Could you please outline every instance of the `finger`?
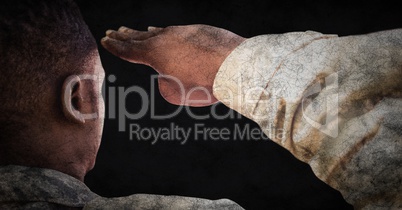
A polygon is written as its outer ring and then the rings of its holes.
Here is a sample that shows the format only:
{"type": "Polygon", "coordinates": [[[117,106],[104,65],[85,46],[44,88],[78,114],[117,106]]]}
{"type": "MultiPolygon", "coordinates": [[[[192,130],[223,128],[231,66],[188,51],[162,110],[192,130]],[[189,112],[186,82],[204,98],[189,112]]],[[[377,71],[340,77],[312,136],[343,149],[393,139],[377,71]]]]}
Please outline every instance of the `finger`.
{"type": "Polygon", "coordinates": [[[130,62],[144,64],[146,64],[145,61],[144,57],[145,53],[145,44],[140,41],[132,41],[134,40],[127,41],[123,41],[115,39],[108,37],[104,37],[101,41],[102,46],[106,49],[111,53],[118,57],[119,57],[130,62]]]}
{"type": "Polygon", "coordinates": [[[120,27],[119,27],[118,31],[124,33],[134,33],[139,31],[123,26],[122,26],[120,27]]]}
{"type": "Polygon", "coordinates": [[[164,28],[150,27],[149,27],[148,31],[140,31],[125,27],[126,26],[123,26],[118,29],[119,34],[120,33],[121,33],[125,34],[131,38],[129,39],[138,40],[144,40],[150,38],[159,34],[163,29],[164,28]]]}
{"type": "MultiPolygon", "coordinates": [[[[121,26],[118,30],[119,32],[128,33],[133,33],[142,32],[137,30],[136,30],[123,26],[121,26]]],[[[163,30],[165,28],[150,26],[147,29],[148,32],[158,32],[163,30]]]]}
{"type": "Polygon", "coordinates": [[[112,30],[107,30],[106,32],[106,36],[110,38],[111,38],[123,41],[130,40],[131,38],[129,34],[127,34],[119,32],[112,30]]]}
{"type": "Polygon", "coordinates": [[[159,32],[163,30],[164,28],[157,27],[151,26],[150,26],[146,29],[149,31],[155,32],[159,32]]]}

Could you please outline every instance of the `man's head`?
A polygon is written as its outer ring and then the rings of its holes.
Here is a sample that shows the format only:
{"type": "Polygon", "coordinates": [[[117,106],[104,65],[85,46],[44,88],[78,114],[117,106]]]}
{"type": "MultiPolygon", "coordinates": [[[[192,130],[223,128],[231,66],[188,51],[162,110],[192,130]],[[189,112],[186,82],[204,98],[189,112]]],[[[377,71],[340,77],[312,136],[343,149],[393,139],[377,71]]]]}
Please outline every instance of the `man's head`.
{"type": "Polygon", "coordinates": [[[104,74],[100,61],[96,43],[88,28],[82,18],[78,8],[71,0],[21,0],[19,1],[8,1],[0,6],[0,164],[17,164],[31,166],[51,168],[64,172],[81,179],[93,166],[100,141],[103,124],[103,100],[100,94],[104,74]],[[92,113],[90,120],[87,115],[92,113]]]}

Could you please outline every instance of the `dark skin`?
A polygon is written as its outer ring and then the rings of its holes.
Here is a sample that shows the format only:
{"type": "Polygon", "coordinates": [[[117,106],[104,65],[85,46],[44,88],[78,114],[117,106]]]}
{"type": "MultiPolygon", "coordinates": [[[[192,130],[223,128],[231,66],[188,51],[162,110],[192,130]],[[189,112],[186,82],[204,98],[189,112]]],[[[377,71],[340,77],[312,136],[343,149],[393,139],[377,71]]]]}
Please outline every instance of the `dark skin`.
{"type": "MultiPolygon", "coordinates": [[[[102,41],[102,45],[112,53],[130,62],[144,64],[152,67],[160,73],[159,82],[160,92],[168,102],[179,105],[206,106],[218,101],[212,94],[212,88],[215,76],[222,63],[232,50],[246,39],[226,30],[204,25],[191,25],[189,26],[173,26],[165,28],[151,28],[144,32],[122,27],[117,31],[108,30],[107,35],[102,41]],[[175,81],[162,75],[167,75],[177,78],[175,81]],[[182,88],[177,84],[182,83],[182,88]]],[[[62,119],[53,116],[46,119],[47,126],[33,121],[27,136],[19,143],[15,141],[15,146],[9,145],[2,154],[0,158],[0,164],[13,164],[54,169],[70,175],[82,181],[87,172],[93,168],[100,143],[103,126],[103,117],[104,113],[103,100],[101,96],[101,85],[103,81],[104,72],[98,55],[97,51],[92,61],[88,64],[88,68],[85,74],[97,76],[97,81],[80,78],[79,75],[71,75],[65,79],[61,93],[49,92],[49,101],[60,100],[63,107],[59,107],[64,115],[62,119]],[[87,119],[84,115],[90,113],[98,113],[96,118],[87,119]],[[76,88],[69,87],[70,82],[76,84],[76,88]]],[[[44,104],[43,109],[51,109],[52,104],[44,104]]]]}
{"type": "Polygon", "coordinates": [[[144,64],[153,68],[160,74],[159,81],[159,88],[162,95],[168,102],[178,105],[201,106],[206,106],[218,102],[212,93],[212,88],[214,80],[219,68],[228,55],[239,45],[246,39],[226,30],[206,25],[189,25],[187,26],[172,26],[164,28],[159,28],[151,27],[146,31],[138,31],[124,27],[120,27],[117,31],[112,30],[108,30],[105,37],[101,40],[102,45],[113,54],[123,59],[133,63],[144,64]],[[179,79],[174,81],[171,77],[179,79]],[[167,78],[162,75],[172,76],[167,78]],[[177,85],[179,80],[182,85],[177,85]]]}
{"type": "MultiPolygon", "coordinates": [[[[220,66],[229,53],[245,39],[226,30],[204,25],[193,25],[191,26],[175,26],[164,28],[152,28],[145,32],[138,31],[122,27],[117,31],[108,31],[106,38],[102,39],[103,46],[114,54],[130,62],[148,65],[154,68],[162,75],[168,75],[175,77],[181,81],[184,90],[178,88],[177,82],[171,79],[166,79],[161,75],[159,82],[161,93],[170,103],[197,106],[203,106],[211,104],[217,101],[212,94],[213,81],[220,66]],[[182,101],[186,93],[189,97],[182,101]]],[[[90,80],[78,77],[81,75],[70,75],[64,80],[61,92],[49,91],[48,96],[48,101],[61,100],[62,107],[56,107],[64,114],[62,118],[51,116],[46,119],[46,127],[43,123],[39,123],[34,118],[29,129],[20,141],[15,141],[2,149],[0,157],[0,164],[12,164],[46,168],[57,170],[70,175],[82,181],[87,172],[93,168],[100,143],[103,127],[104,106],[101,91],[104,73],[97,51],[92,61],[88,63],[85,74],[97,76],[97,80],[90,80]],[[84,116],[89,113],[97,113],[96,117],[89,119],[84,116]],[[76,84],[76,88],[68,87],[71,83],[76,84]]],[[[42,106],[43,110],[50,110],[55,108],[49,103],[42,106]]]]}
{"type": "Polygon", "coordinates": [[[59,93],[54,89],[49,88],[48,92],[43,93],[49,101],[60,100],[61,107],[54,107],[52,103],[44,103],[41,107],[44,113],[48,113],[45,119],[25,119],[30,126],[16,139],[13,139],[8,143],[4,145],[0,148],[0,165],[6,165],[11,164],[52,169],[62,172],[83,181],[85,176],[94,166],[96,157],[100,144],[103,127],[104,110],[103,99],[101,95],[101,87],[104,75],[104,71],[100,62],[99,54],[96,52],[93,58],[88,64],[85,74],[94,75],[94,79],[86,79],[78,75],[72,74],[65,79],[62,85],[62,89],[59,93]],[[61,116],[52,114],[55,109],[64,114],[61,116]],[[95,113],[94,117],[90,118],[84,114],[95,113]]]}

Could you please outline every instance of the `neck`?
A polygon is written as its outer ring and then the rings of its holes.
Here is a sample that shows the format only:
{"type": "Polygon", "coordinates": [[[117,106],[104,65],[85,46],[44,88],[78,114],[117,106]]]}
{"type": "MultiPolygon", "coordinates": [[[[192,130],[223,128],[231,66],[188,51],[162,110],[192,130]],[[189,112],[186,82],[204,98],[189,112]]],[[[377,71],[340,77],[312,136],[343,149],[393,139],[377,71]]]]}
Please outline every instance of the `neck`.
{"type": "MultiPolygon", "coordinates": [[[[39,140],[30,138],[30,139],[12,140],[10,144],[0,147],[0,165],[19,165],[23,166],[44,168],[56,170],[69,175],[81,181],[84,181],[84,177],[89,170],[93,167],[95,161],[88,161],[79,154],[76,153],[75,148],[70,146],[67,143],[59,142],[59,144],[55,144],[55,137],[50,140],[43,139],[39,140]],[[31,141],[31,144],[26,143],[31,141]]],[[[71,143],[75,141],[67,141],[71,143]]]]}
{"type": "Polygon", "coordinates": [[[72,160],[66,160],[66,158],[55,155],[51,158],[52,159],[36,155],[27,154],[21,155],[17,153],[10,155],[6,153],[2,153],[7,155],[0,157],[0,165],[18,165],[30,167],[34,167],[51,169],[56,170],[69,175],[81,181],[84,181],[84,178],[88,170],[85,166],[84,168],[82,163],[76,163],[72,160]]]}

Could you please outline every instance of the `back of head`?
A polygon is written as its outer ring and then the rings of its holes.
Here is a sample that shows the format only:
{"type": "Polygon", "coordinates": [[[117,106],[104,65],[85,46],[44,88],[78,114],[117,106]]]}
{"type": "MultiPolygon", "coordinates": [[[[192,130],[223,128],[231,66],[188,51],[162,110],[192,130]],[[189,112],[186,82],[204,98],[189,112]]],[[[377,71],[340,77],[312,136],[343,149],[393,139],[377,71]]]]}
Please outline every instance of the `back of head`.
{"type": "Polygon", "coordinates": [[[20,0],[16,1],[8,1],[0,5],[0,152],[7,150],[6,146],[18,141],[26,141],[30,136],[29,129],[35,126],[45,130],[48,123],[61,117],[60,100],[56,97],[60,91],[63,81],[68,75],[85,73],[85,70],[97,48],[96,43],[84,21],[77,6],[70,0],[20,0]]]}

